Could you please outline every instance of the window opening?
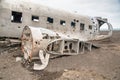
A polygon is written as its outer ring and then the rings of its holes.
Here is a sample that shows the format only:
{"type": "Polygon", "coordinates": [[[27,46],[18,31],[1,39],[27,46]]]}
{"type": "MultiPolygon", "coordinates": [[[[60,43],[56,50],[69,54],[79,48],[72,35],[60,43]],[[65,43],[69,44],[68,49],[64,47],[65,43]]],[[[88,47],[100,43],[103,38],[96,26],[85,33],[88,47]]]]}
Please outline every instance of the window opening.
{"type": "Polygon", "coordinates": [[[89,29],[93,30],[92,29],[92,25],[89,25],[89,29]]]}
{"type": "Polygon", "coordinates": [[[84,23],[80,23],[80,30],[84,30],[85,23],[84,25],[84,23]]]}
{"type": "Polygon", "coordinates": [[[60,20],[60,23],[61,25],[65,25],[66,22],[64,20],[60,20]]]}
{"type": "Polygon", "coordinates": [[[71,22],[71,26],[74,27],[76,26],[76,23],[75,22],[71,22]]]}
{"type": "Polygon", "coordinates": [[[53,18],[49,17],[47,18],[47,22],[52,23],[53,23],[53,18]]]}
{"type": "Polygon", "coordinates": [[[32,21],[38,22],[39,20],[39,16],[36,16],[32,15],[32,21]]]}
{"type": "Polygon", "coordinates": [[[22,12],[20,12],[12,11],[11,20],[11,22],[20,23],[22,23],[22,12]]]}

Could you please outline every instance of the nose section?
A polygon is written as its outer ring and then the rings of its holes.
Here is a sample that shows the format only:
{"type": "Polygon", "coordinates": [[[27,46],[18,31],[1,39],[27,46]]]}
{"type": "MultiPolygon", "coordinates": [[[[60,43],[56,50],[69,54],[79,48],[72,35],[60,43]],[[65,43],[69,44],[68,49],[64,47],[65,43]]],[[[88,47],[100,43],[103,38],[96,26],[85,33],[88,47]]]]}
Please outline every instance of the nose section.
{"type": "Polygon", "coordinates": [[[106,18],[101,18],[97,17],[99,18],[96,17],[96,19],[98,23],[98,28],[99,32],[98,30],[99,36],[98,34],[95,40],[99,40],[108,38],[112,36],[112,34],[113,28],[111,24],[109,23],[108,22],[106,18]],[[103,27],[109,30],[105,30],[108,32],[105,34],[101,34],[102,29],[101,31],[100,29],[102,27],[103,29],[103,27]],[[106,24],[106,26],[102,26],[105,24],[106,24]]]}

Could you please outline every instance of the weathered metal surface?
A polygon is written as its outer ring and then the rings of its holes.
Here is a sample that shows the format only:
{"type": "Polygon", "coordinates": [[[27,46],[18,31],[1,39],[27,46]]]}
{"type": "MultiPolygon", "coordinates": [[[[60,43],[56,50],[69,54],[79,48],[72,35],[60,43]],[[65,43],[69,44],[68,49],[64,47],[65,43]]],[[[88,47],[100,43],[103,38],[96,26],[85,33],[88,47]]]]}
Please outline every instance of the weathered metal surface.
{"type": "MultiPolygon", "coordinates": [[[[22,43],[22,49],[25,55],[27,56],[28,55],[30,57],[35,56],[37,55],[38,57],[37,53],[38,55],[39,51],[40,50],[46,49],[46,47],[51,40],[60,36],[57,36],[57,33],[56,33],[46,29],[41,28],[31,27],[26,26],[23,31],[22,38],[21,37],[22,43]]],[[[29,57],[24,57],[27,59],[29,57]]]]}
{"type": "Polygon", "coordinates": [[[49,61],[50,55],[51,54],[45,53],[44,54],[43,50],[40,50],[39,53],[39,57],[42,64],[43,65],[38,64],[34,64],[34,65],[33,69],[36,70],[42,70],[47,67],[49,61]]]}
{"type": "Polygon", "coordinates": [[[85,16],[73,13],[71,13],[64,11],[52,9],[44,6],[40,5],[33,4],[23,0],[12,0],[12,3],[11,0],[1,0],[0,3],[0,37],[15,37],[20,38],[21,36],[22,43],[22,50],[24,54],[24,58],[27,60],[31,61],[32,57],[39,56],[42,63],[42,65],[38,67],[35,63],[34,68],[35,69],[39,69],[37,70],[43,69],[47,66],[49,59],[49,54],[64,55],[76,55],[80,53],[84,53],[84,52],[87,48],[90,52],[94,44],[90,43],[86,42],[86,41],[93,40],[99,40],[103,39],[108,38],[112,35],[112,30],[113,30],[112,26],[107,20],[107,19],[99,17],[93,17],[85,16]],[[100,32],[100,28],[101,28],[103,24],[107,24],[108,30],[108,34],[104,35],[101,35],[100,32]],[[46,55],[47,53],[47,57],[41,55],[44,54],[44,50],[46,55]],[[26,24],[31,26],[25,26],[26,24]],[[22,38],[21,35],[21,33],[22,34],[22,38]],[[35,19],[32,18],[34,18],[35,16],[35,19]],[[42,60],[43,57],[43,62],[42,60]],[[27,7],[26,5],[27,3],[27,7]]]}
{"type": "Polygon", "coordinates": [[[61,33],[60,33],[50,30],[39,27],[24,26],[26,27],[23,29],[22,38],[21,37],[22,43],[22,52],[23,50],[25,60],[31,61],[32,57],[34,57],[39,56],[41,61],[42,65],[34,64],[34,68],[35,70],[39,70],[43,69],[47,66],[49,59],[50,54],[53,55],[51,54],[62,55],[77,55],[81,53],[84,53],[85,50],[87,50],[91,51],[91,49],[93,45],[94,44],[82,41],[78,38],[79,39],[72,37],[74,36],[68,36],[61,33]],[[47,56],[42,56],[45,54],[47,56]]]}
{"type": "Polygon", "coordinates": [[[107,24],[106,28],[108,25],[108,34],[104,35],[95,35],[97,36],[93,39],[95,40],[99,40],[108,38],[112,36],[113,29],[112,25],[103,19],[96,18],[99,22],[99,29],[101,27],[100,22],[103,22],[102,26],[105,22],[107,24]]]}
{"type": "Polygon", "coordinates": [[[21,41],[22,39],[22,49],[25,55],[26,55],[30,56],[28,57],[25,56],[26,59],[33,56],[38,56],[39,50],[45,50],[52,54],[67,55],[75,55],[79,53],[80,51],[79,49],[86,45],[87,44],[91,45],[89,44],[91,43],[84,42],[80,40],[82,39],[76,38],[72,37],[74,36],[69,36],[56,32],[46,29],[38,27],[36,28],[37,27],[26,26],[23,31],[21,41]]]}
{"type": "MultiPolygon", "coordinates": [[[[73,36],[75,38],[81,38],[82,41],[92,40],[94,39],[94,36],[98,37],[97,33],[98,34],[99,34],[100,28],[104,23],[107,23],[109,27],[110,25],[106,19],[98,17],[93,17],[85,16],[73,13],[65,12],[67,11],[57,10],[53,9],[45,6],[34,4],[27,1],[21,0],[12,0],[12,3],[11,0],[1,0],[0,5],[0,37],[15,37],[20,38],[22,33],[22,31],[24,27],[26,24],[32,26],[40,26],[47,29],[54,30],[54,31],[62,33],[69,36],[73,36]],[[21,22],[13,22],[12,20],[14,16],[13,16],[12,12],[17,12],[21,13],[21,22]],[[35,21],[31,19],[33,15],[38,16],[39,20],[35,21]],[[49,17],[53,19],[53,23],[49,23],[47,20],[48,16],[49,17]],[[83,25],[80,25],[81,23],[84,24],[84,28],[82,29],[79,28],[83,25]],[[60,23],[61,19],[62,20],[66,22],[63,24],[60,23]],[[73,25],[74,25],[75,22],[75,26],[73,26],[71,25],[73,21],[73,25]],[[102,24],[99,22],[103,22],[102,24]],[[89,27],[90,26],[92,27],[89,27]],[[73,34],[70,34],[71,33],[73,34]],[[88,37],[85,37],[86,36],[88,37]]],[[[111,28],[110,28],[111,30],[113,29],[111,28]]],[[[100,38],[102,38],[101,36],[100,38]]],[[[104,36],[103,37],[104,39],[104,36]]]]}

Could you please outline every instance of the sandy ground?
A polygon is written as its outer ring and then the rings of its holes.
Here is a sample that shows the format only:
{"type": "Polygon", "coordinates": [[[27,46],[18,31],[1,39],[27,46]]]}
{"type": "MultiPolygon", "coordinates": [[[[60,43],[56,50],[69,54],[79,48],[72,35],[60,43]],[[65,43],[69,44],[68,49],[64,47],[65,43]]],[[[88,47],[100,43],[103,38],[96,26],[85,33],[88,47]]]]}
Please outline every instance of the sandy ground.
{"type": "Polygon", "coordinates": [[[30,70],[22,66],[21,62],[16,62],[16,56],[20,56],[22,53],[19,46],[15,47],[5,47],[1,46],[0,49],[0,80],[120,80],[120,35],[120,31],[115,31],[117,32],[114,32],[112,37],[110,39],[99,41],[93,41],[93,43],[101,47],[102,48],[92,50],[91,52],[85,52],[84,54],[80,54],[76,56],[64,56],[59,58],[51,59],[46,69],[42,71],[36,71],[30,70]]]}

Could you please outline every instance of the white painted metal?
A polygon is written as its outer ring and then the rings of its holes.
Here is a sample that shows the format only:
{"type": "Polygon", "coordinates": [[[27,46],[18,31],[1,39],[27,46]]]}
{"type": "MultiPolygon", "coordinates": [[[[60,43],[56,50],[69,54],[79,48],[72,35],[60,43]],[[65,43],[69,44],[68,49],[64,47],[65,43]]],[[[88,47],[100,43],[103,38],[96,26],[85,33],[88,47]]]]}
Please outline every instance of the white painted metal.
{"type": "MultiPolygon", "coordinates": [[[[0,3],[0,33],[0,37],[15,37],[20,38],[24,27],[26,24],[32,26],[38,26],[51,30],[61,33],[65,35],[72,36],[74,38],[78,38],[82,40],[83,41],[91,40],[94,39],[94,36],[98,37],[100,27],[99,25],[99,21],[104,21],[102,22],[108,23],[108,22],[103,20],[106,20],[99,17],[94,17],[92,18],[88,16],[85,16],[73,13],[70,13],[63,10],[57,10],[44,6],[31,3],[29,1],[25,0],[1,0],[0,3]],[[22,22],[20,23],[12,22],[11,19],[12,21],[11,17],[13,17],[12,12],[12,11],[21,12],[22,14],[22,22]],[[37,22],[33,20],[31,20],[31,17],[34,15],[39,17],[39,21],[37,22]],[[49,17],[53,18],[53,23],[49,23],[47,20],[48,16],[49,17]],[[84,25],[84,30],[80,30],[80,24],[83,23],[84,25]],[[60,22],[60,20],[64,20],[66,22],[65,25],[61,25],[60,22]],[[75,27],[71,26],[71,22],[75,22],[76,26],[75,27]],[[89,25],[93,26],[92,27],[92,29],[89,29],[89,25]]],[[[108,26],[110,26],[109,23],[108,26]]]]}
{"type": "Polygon", "coordinates": [[[34,65],[33,69],[36,70],[42,70],[46,68],[48,64],[49,60],[50,54],[42,52],[44,51],[42,50],[40,50],[39,53],[39,57],[42,64],[41,65],[39,64],[34,63],[34,65]]]}
{"type": "Polygon", "coordinates": [[[81,52],[85,52],[83,51],[87,48],[90,52],[91,50],[91,48],[92,44],[90,43],[85,42],[81,41],[82,40],[78,38],[78,39],[72,36],[68,36],[61,33],[58,33],[54,31],[46,29],[40,27],[36,27],[26,26],[23,31],[22,38],[21,37],[22,41],[22,49],[24,54],[24,58],[27,60],[31,60],[33,58],[31,57],[39,56],[40,60],[42,64],[43,65],[34,64],[34,70],[41,70],[45,68],[48,64],[50,54],[65,55],[76,55],[80,53],[81,52]],[[43,49],[46,52],[44,53],[43,54],[43,49]],[[42,55],[46,54],[45,55],[45,56],[42,55]]]}

